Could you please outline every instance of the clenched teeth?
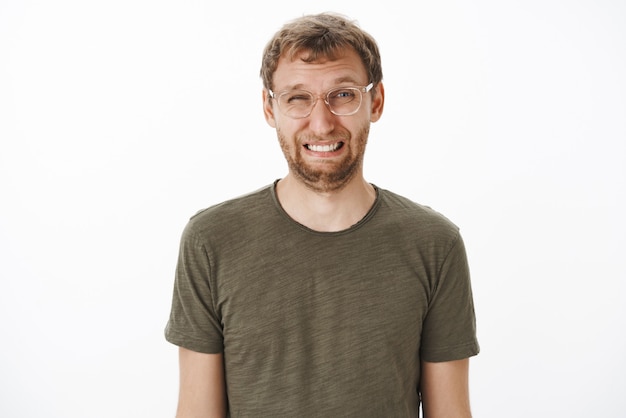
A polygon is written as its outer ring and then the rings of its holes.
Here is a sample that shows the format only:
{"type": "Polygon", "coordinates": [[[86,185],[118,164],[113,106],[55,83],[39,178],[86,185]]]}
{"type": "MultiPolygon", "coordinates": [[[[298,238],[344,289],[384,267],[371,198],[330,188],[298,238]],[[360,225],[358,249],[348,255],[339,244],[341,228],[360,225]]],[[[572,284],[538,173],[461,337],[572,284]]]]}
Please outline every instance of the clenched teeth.
{"type": "Polygon", "coordinates": [[[321,145],[317,145],[309,144],[306,145],[307,149],[308,149],[315,152],[330,152],[335,151],[340,148],[342,144],[341,142],[337,142],[337,143],[321,145]]]}

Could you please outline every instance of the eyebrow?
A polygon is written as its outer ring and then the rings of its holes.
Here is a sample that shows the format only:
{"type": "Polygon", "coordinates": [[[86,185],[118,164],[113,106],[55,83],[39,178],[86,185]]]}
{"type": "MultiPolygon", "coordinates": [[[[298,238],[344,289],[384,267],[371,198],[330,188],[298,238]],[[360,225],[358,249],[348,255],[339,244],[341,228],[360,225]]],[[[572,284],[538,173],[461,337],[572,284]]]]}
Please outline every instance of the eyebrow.
{"type": "MultiPolygon", "coordinates": [[[[344,76],[342,77],[337,78],[333,81],[333,85],[337,86],[338,85],[345,83],[358,84],[352,76],[344,76]]],[[[281,91],[302,90],[306,90],[306,89],[302,83],[299,83],[294,85],[288,86],[285,88],[279,90],[281,91]]],[[[331,87],[331,89],[333,88],[335,87],[331,87]]]]}

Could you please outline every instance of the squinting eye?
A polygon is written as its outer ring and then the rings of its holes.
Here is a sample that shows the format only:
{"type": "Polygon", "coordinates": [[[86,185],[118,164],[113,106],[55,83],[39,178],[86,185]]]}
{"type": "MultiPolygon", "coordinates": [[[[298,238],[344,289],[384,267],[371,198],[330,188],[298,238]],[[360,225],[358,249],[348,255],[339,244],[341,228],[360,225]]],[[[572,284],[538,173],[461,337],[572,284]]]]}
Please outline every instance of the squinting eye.
{"type": "Polygon", "coordinates": [[[288,94],[290,95],[286,95],[284,99],[287,104],[301,104],[310,102],[312,99],[310,95],[304,94],[288,94]]]}

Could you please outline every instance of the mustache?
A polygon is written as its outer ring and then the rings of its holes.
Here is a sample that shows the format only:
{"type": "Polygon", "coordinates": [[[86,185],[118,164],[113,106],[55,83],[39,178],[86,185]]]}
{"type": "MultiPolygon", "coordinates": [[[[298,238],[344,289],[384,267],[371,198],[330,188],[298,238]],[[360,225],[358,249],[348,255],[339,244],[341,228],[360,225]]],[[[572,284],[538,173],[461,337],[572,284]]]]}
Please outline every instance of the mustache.
{"type": "Polygon", "coordinates": [[[320,136],[307,134],[303,135],[298,135],[297,138],[298,142],[303,144],[310,143],[329,142],[327,143],[341,142],[345,142],[350,139],[351,135],[348,133],[338,133],[332,135],[324,136],[320,136]]]}

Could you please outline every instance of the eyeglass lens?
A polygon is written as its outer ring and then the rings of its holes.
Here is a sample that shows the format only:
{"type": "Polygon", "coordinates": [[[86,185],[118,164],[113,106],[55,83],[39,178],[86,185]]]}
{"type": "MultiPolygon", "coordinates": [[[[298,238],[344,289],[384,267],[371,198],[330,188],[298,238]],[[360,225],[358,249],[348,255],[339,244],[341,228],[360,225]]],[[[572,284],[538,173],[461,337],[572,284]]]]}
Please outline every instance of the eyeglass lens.
{"type": "MultiPolygon", "coordinates": [[[[358,88],[348,87],[331,90],[327,94],[324,101],[334,115],[350,115],[356,113],[361,105],[362,93],[358,88]]],[[[292,117],[307,117],[318,99],[312,93],[302,90],[297,91],[291,91],[282,93],[278,98],[278,104],[285,114],[292,117]]]]}

